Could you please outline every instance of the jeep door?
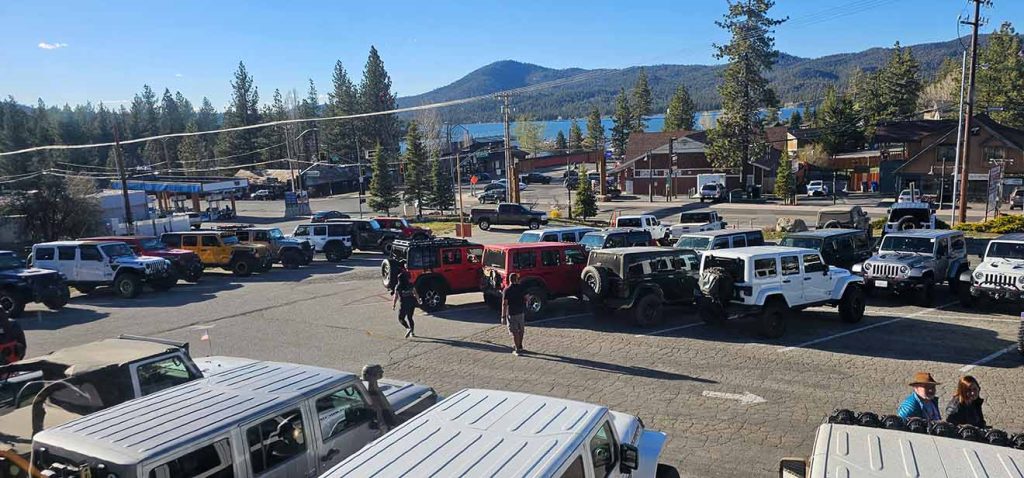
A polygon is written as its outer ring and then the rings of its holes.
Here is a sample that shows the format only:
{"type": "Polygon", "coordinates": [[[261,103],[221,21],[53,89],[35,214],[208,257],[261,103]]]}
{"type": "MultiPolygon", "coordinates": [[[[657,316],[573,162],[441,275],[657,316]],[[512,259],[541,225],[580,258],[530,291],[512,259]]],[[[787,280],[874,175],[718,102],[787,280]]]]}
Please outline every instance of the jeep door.
{"type": "Polygon", "coordinates": [[[212,264],[211,259],[208,255],[205,255],[199,245],[199,241],[198,236],[194,235],[181,235],[179,246],[183,249],[191,251],[197,254],[204,265],[212,264]]]}
{"type": "Polygon", "coordinates": [[[315,225],[310,227],[310,236],[313,241],[317,249],[322,251],[326,243],[329,236],[329,227],[326,225],[315,225]]]}
{"type": "Polygon", "coordinates": [[[475,289],[478,285],[477,282],[478,268],[474,268],[468,259],[468,248],[451,247],[439,249],[439,270],[442,275],[447,281],[452,292],[456,292],[475,289]]]}
{"type": "Polygon", "coordinates": [[[112,267],[104,258],[97,245],[89,244],[83,244],[78,247],[78,256],[75,262],[75,275],[79,281],[88,282],[102,282],[112,280],[114,275],[112,267]]]}
{"type": "Polygon", "coordinates": [[[248,476],[255,476],[275,478],[312,477],[317,475],[317,443],[312,440],[312,432],[318,423],[309,419],[308,405],[304,400],[281,408],[254,420],[244,423],[238,428],[249,470],[248,476]]]}
{"type": "Polygon", "coordinates": [[[937,281],[941,282],[950,275],[947,272],[949,268],[950,261],[949,238],[940,238],[935,241],[934,255],[936,262],[934,273],[937,281]]]}
{"type": "Polygon", "coordinates": [[[58,258],[57,248],[53,246],[38,246],[33,249],[33,255],[31,263],[33,267],[52,270],[60,272],[66,276],[72,281],[77,280],[73,275],[74,262],[66,263],[62,263],[58,258]]]}
{"type": "Polygon", "coordinates": [[[199,246],[201,251],[201,255],[210,258],[211,263],[216,264],[227,264],[230,260],[230,248],[221,246],[221,242],[217,236],[210,234],[205,234],[200,236],[199,246]]]}
{"type": "Polygon", "coordinates": [[[354,381],[308,400],[307,405],[317,419],[312,431],[316,441],[318,474],[322,474],[335,465],[382,435],[382,431],[376,412],[366,399],[366,393],[361,384],[354,381]]]}
{"type": "MultiPolygon", "coordinates": [[[[804,282],[801,277],[801,272],[800,259],[798,255],[785,255],[780,257],[781,281],[780,287],[789,305],[804,303],[804,282]]],[[[770,271],[771,265],[767,263],[761,263],[762,270],[770,271]]],[[[755,268],[759,265],[755,261],[755,268]]]]}
{"type": "Polygon", "coordinates": [[[802,255],[803,274],[803,290],[804,302],[819,302],[831,299],[832,287],[832,278],[828,271],[829,266],[825,264],[820,255],[816,253],[809,253],[802,255]]]}

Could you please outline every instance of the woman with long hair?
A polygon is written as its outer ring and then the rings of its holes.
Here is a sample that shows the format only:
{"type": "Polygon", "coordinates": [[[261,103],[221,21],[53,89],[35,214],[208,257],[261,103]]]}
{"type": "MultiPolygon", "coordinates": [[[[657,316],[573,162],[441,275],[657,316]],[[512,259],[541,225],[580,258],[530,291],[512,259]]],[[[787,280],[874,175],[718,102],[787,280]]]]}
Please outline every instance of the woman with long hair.
{"type": "Polygon", "coordinates": [[[973,376],[967,375],[958,380],[957,389],[946,408],[947,422],[958,425],[965,424],[983,428],[987,427],[982,410],[983,399],[979,397],[980,387],[978,382],[973,376]]]}

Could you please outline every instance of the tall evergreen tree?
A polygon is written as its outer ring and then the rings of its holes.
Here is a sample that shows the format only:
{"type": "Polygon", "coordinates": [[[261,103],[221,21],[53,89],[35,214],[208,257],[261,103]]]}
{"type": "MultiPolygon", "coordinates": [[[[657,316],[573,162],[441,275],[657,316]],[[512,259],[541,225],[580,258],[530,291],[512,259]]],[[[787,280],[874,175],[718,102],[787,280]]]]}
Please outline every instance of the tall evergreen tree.
{"type": "Polygon", "coordinates": [[[752,173],[751,161],[761,156],[766,149],[763,126],[760,116],[760,109],[766,106],[770,96],[768,82],[765,75],[773,66],[779,54],[774,45],[773,28],[786,20],[769,18],[768,12],[776,3],[772,0],[739,0],[729,3],[728,13],[715,24],[731,33],[730,43],[715,46],[717,59],[727,59],[723,81],[718,90],[722,98],[722,111],[715,126],[708,134],[709,146],[707,150],[708,158],[716,168],[740,168],[744,179],[752,173]]]}
{"type": "Polygon", "coordinates": [[[604,151],[605,147],[605,132],[604,127],[601,121],[601,116],[598,107],[594,106],[588,115],[587,120],[587,136],[583,144],[584,148],[588,150],[595,150],[604,151]]]}
{"type": "MultiPolygon", "coordinates": [[[[39,98],[36,106],[32,111],[29,134],[31,144],[36,145],[50,145],[58,143],[58,135],[48,110],[43,100],[39,98]]],[[[46,151],[40,151],[31,154],[30,158],[31,166],[29,170],[36,171],[51,167],[56,155],[50,154],[46,151]]]]}
{"type": "Polygon", "coordinates": [[[182,128],[186,127],[188,123],[194,120],[196,112],[192,104],[180,91],[176,91],[174,97],[176,103],[180,112],[182,121],[182,128]]]}
{"type": "Polygon", "coordinates": [[[919,71],[920,66],[909,48],[904,48],[897,42],[887,63],[878,73],[875,83],[875,87],[881,106],[877,120],[896,120],[911,119],[917,109],[918,99],[923,87],[919,71]]]}
{"type": "Polygon", "coordinates": [[[199,131],[210,131],[218,128],[218,123],[217,112],[208,98],[203,97],[201,106],[196,115],[196,125],[199,131]]]}
{"type": "MultiPolygon", "coordinates": [[[[252,125],[260,123],[258,89],[255,85],[243,62],[240,62],[231,82],[232,90],[232,98],[230,106],[224,113],[224,126],[229,128],[252,125]]],[[[231,159],[236,165],[251,162],[258,146],[256,130],[251,129],[244,130],[227,132],[220,134],[217,151],[217,156],[237,156],[231,159]]]]}
{"type": "Polygon", "coordinates": [[[418,218],[422,216],[422,208],[429,198],[430,188],[430,177],[428,176],[427,153],[417,122],[411,121],[408,126],[405,140],[406,150],[402,159],[402,171],[405,190],[405,202],[416,207],[418,218]]]}
{"type": "Polygon", "coordinates": [[[819,108],[818,116],[821,133],[817,141],[828,155],[833,155],[852,150],[859,146],[864,141],[864,135],[860,125],[860,120],[854,109],[852,100],[836,90],[835,86],[830,86],[822,103],[819,108]]]}
{"type": "Polygon", "coordinates": [[[629,131],[643,132],[646,128],[646,117],[651,114],[652,100],[652,93],[648,83],[648,77],[644,68],[641,67],[632,92],[632,104],[628,106],[632,116],[632,124],[629,131]]]}
{"type": "Polygon", "coordinates": [[[396,207],[401,203],[401,199],[393,181],[389,165],[390,159],[394,157],[392,151],[382,147],[378,143],[371,164],[372,175],[368,192],[368,205],[370,209],[390,215],[390,210],[396,207]]]}
{"type": "Polygon", "coordinates": [[[567,139],[563,132],[559,130],[556,136],[555,143],[555,149],[561,152],[565,152],[568,148],[567,139]]]}
{"type": "MultiPolygon", "coordinates": [[[[361,81],[358,88],[361,113],[370,113],[394,110],[396,106],[396,97],[391,90],[391,80],[375,47],[371,47],[361,81]]],[[[399,142],[399,131],[395,114],[387,114],[368,117],[360,120],[361,144],[368,145],[378,144],[387,149],[397,151],[399,142]]]]}
{"type": "Polygon", "coordinates": [[[453,187],[451,175],[447,168],[444,168],[441,159],[435,156],[431,160],[430,206],[441,211],[447,211],[453,209],[455,202],[455,193],[453,187]]]}
{"type": "MultiPolygon", "coordinates": [[[[160,108],[159,131],[161,135],[165,134],[180,133],[184,131],[185,127],[184,119],[178,104],[167,88],[163,94],[160,108]]],[[[178,138],[169,138],[160,141],[160,145],[162,150],[162,161],[166,161],[166,167],[177,167],[178,160],[177,155],[178,138]]]]}
{"type": "MultiPolygon", "coordinates": [[[[31,143],[30,124],[31,120],[30,115],[9,95],[0,105],[0,151],[12,151],[26,148],[34,143],[31,143]]],[[[23,174],[35,170],[28,159],[17,156],[0,157],[0,174],[7,175],[23,174]]]]}
{"type": "Polygon", "coordinates": [[[791,159],[784,157],[780,159],[779,169],[776,172],[776,178],[774,188],[774,194],[785,203],[790,203],[795,193],[795,178],[793,172],[791,159]]]}
{"type": "Polygon", "coordinates": [[[801,115],[800,111],[793,111],[788,121],[788,125],[789,129],[793,130],[800,129],[802,125],[803,119],[802,115],[801,115]]]}
{"type": "MultiPolygon", "coordinates": [[[[355,114],[359,112],[357,91],[340,60],[335,65],[332,80],[333,87],[328,96],[327,112],[328,116],[343,116],[355,114]]],[[[345,160],[355,162],[356,157],[357,127],[355,120],[347,120],[343,121],[330,121],[323,125],[325,132],[325,144],[329,153],[345,160]]]]}
{"type": "Polygon", "coordinates": [[[613,150],[613,154],[618,157],[624,154],[629,138],[631,132],[636,125],[634,116],[630,108],[629,98],[626,95],[624,88],[620,88],[620,92],[616,100],[616,108],[613,117],[613,125],[611,129],[611,145],[613,150]]]}
{"type": "Polygon", "coordinates": [[[664,122],[663,131],[693,130],[695,120],[696,108],[685,85],[680,84],[670,100],[667,109],[664,122]]]}
{"type": "Polygon", "coordinates": [[[984,111],[985,108],[996,107],[1001,109],[990,113],[993,119],[1008,126],[1024,129],[1024,56],[1021,39],[1009,22],[1005,22],[989,36],[987,45],[979,50],[978,63],[987,66],[977,70],[976,91],[977,111],[984,111]]]}
{"type": "MultiPolygon", "coordinates": [[[[209,167],[203,160],[207,159],[208,149],[201,136],[187,136],[182,138],[177,149],[177,155],[183,169],[190,171],[200,170],[209,167]]],[[[188,124],[185,130],[186,133],[191,133],[198,132],[198,125],[193,121],[188,124]]],[[[200,175],[203,173],[195,173],[200,175]]]]}
{"type": "MultiPolygon", "coordinates": [[[[301,154],[307,161],[314,162],[318,160],[318,141],[320,137],[320,133],[317,122],[312,121],[303,123],[302,131],[314,130],[302,135],[299,144],[301,154]]],[[[303,99],[300,105],[299,112],[301,118],[311,119],[320,117],[319,94],[312,79],[308,79],[309,86],[306,98],[303,99]]]]}
{"type": "Polygon", "coordinates": [[[568,150],[575,151],[582,149],[584,140],[582,131],[577,120],[573,119],[570,126],[568,142],[568,150]]]}
{"type": "Polygon", "coordinates": [[[598,213],[596,197],[590,181],[587,178],[587,173],[585,169],[580,166],[576,192],[572,207],[573,214],[584,219],[595,216],[598,213]]]}

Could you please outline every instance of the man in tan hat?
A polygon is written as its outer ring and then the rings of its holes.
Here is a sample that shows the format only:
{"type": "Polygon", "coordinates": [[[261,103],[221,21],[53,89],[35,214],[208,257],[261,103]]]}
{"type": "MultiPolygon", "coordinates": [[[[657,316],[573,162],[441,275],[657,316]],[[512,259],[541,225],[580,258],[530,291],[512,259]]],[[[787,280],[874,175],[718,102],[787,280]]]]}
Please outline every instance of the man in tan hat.
{"type": "Polygon", "coordinates": [[[908,384],[913,388],[913,392],[906,398],[900,406],[898,411],[898,415],[905,419],[916,417],[932,421],[942,420],[938,407],[938,400],[936,396],[936,386],[940,384],[935,381],[930,373],[924,372],[919,372],[914,375],[913,380],[908,384]]]}

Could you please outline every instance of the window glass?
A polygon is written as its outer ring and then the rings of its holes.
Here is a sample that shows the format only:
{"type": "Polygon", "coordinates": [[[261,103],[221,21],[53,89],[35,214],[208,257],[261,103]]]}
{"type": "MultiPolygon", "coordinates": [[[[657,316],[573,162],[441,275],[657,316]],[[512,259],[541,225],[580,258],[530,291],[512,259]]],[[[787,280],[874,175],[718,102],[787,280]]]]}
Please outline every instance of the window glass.
{"type": "Polygon", "coordinates": [[[936,247],[936,257],[946,257],[948,254],[948,241],[945,239],[938,239],[936,247]]]}
{"type": "Polygon", "coordinates": [[[135,254],[131,247],[123,243],[117,243],[113,244],[107,244],[100,247],[105,255],[112,258],[125,257],[134,257],[135,254]]]}
{"type": "Polygon", "coordinates": [[[574,232],[569,232],[567,233],[562,233],[561,236],[560,242],[566,242],[570,243],[577,242],[577,234],[574,232]]]}
{"type": "Polygon", "coordinates": [[[489,250],[485,250],[483,256],[483,264],[486,266],[503,269],[505,268],[505,264],[506,256],[505,251],[496,249],[491,249],[489,250]]]}
{"type": "Polygon", "coordinates": [[[259,241],[268,241],[268,236],[266,231],[257,231],[253,232],[254,236],[254,240],[259,241]]]}
{"type": "Polygon", "coordinates": [[[528,231],[523,233],[519,238],[518,242],[523,243],[532,243],[541,241],[541,235],[538,233],[528,231]]]}
{"type": "Polygon", "coordinates": [[[75,246],[58,246],[58,256],[59,260],[75,260],[76,250],[75,246]]]}
{"type": "Polygon", "coordinates": [[[185,364],[179,356],[174,356],[166,359],[140,365],[136,369],[140,386],[141,395],[145,395],[188,382],[198,378],[185,364]]]}
{"type": "Polygon", "coordinates": [[[755,231],[746,233],[747,241],[747,246],[760,246],[764,245],[764,240],[763,233],[759,231],[755,231]]]}
{"type": "Polygon", "coordinates": [[[713,241],[712,249],[725,249],[729,247],[729,241],[727,237],[718,237],[713,241]]]}
{"type": "Polygon", "coordinates": [[[628,227],[641,228],[642,226],[640,218],[619,218],[617,222],[617,227],[628,227]]]}
{"type": "Polygon", "coordinates": [[[183,236],[181,242],[183,246],[188,247],[193,247],[197,246],[198,242],[197,241],[197,236],[183,236]]]}
{"type": "Polygon", "coordinates": [[[805,273],[809,273],[820,272],[826,271],[828,267],[822,261],[821,257],[817,254],[806,254],[803,256],[804,264],[804,269],[805,273]]]}
{"type": "Polygon", "coordinates": [[[171,248],[177,248],[181,247],[182,240],[180,235],[174,234],[165,234],[161,236],[161,242],[167,246],[171,248]]]}
{"type": "Polygon", "coordinates": [[[627,267],[627,277],[632,278],[638,278],[643,276],[645,272],[644,267],[645,262],[641,260],[630,263],[627,267]]]}
{"type": "Polygon", "coordinates": [[[701,236],[681,236],[675,245],[676,248],[684,249],[705,250],[710,242],[710,238],[701,236]]]}
{"type": "Polygon", "coordinates": [[[781,259],[781,270],[783,276],[797,275],[800,273],[799,260],[797,256],[783,256],[781,259]]]}
{"type": "Polygon", "coordinates": [[[53,260],[54,256],[54,248],[44,247],[42,248],[37,248],[34,252],[34,256],[35,260],[53,260]]]}
{"type": "Polygon", "coordinates": [[[606,421],[590,441],[589,445],[593,466],[593,476],[600,478],[606,477],[615,467],[614,441],[611,426],[606,421]]]}
{"type": "Polygon", "coordinates": [[[732,247],[736,248],[741,247],[746,247],[747,245],[746,237],[743,235],[737,235],[732,238],[733,244],[732,242],[732,247]]]}
{"type": "Polygon", "coordinates": [[[954,237],[951,241],[951,250],[962,253],[966,247],[965,241],[963,237],[954,237]]]}
{"type": "Polygon", "coordinates": [[[441,254],[442,264],[447,265],[454,265],[462,263],[462,249],[452,248],[454,249],[442,249],[441,254]]]}
{"type": "Polygon", "coordinates": [[[333,224],[327,226],[327,231],[328,235],[334,237],[351,235],[351,228],[346,224],[333,224]]]}
{"type": "Polygon", "coordinates": [[[309,226],[303,225],[301,225],[296,228],[293,234],[293,236],[300,236],[304,237],[309,235],[309,226]]]}
{"type": "Polygon", "coordinates": [[[543,235],[542,240],[544,242],[558,242],[558,235],[553,233],[551,233],[543,235]]]}
{"type": "Polygon", "coordinates": [[[312,232],[314,236],[326,236],[327,234],[327,230],[328,230],[327,226],[314,226],[313,228],[313,232],[312,232]]]}
{"type": "Polygon", "coordinates": [[[765,259],[757,259],[754,261],[755,277],[758,278],[770,278],[777,277],[777,264],[775,258],[767,258],[765,259]]]}
{"type": "Polygon", "coordinates": [[[83,245],[79,247],[80,259],[84,261],[102,261],[102,256],[97,246],[95,245],[83,245]]]}
{"type": "Polygon", "coordinates": [[[579,264],[585,264],[587,259],[586,255],[583,251],[576,249],[566,249],[565,254],[566,264],[570,265],[579,264]]]}
{"type": "Polygon", "coordinates": [[[279,228],[273,228],[268,231],[269,235],[269,237],[276,240],[278,239],[282,239],[284,238],[284,234],[282,232],[279,228]]]}
{"type": "Polygon", "coordinates": [[[543,266],[549,267],[553,267],[557,266],[561,264],[561,251],[557,250],[545,250],[541,252],[541,261],[543,266]]]}
{"type": "Polygon", "coordinates": [[[355,386],[350,386],[343,389],[317,399],[315,404],[323,440],[326,440],[355,427],[375,417],[375,413],[355,386]]]}
{"type": "Polygon", "coordinates": [[[605,237],[601,235],[593,233],[586,233],[580,241],[580,245],[581,244],[589,248],[599,248],[603,247],[605,237]]]}
{"type": "Polygon", "coordinates": [[[629,246],[645,246],[650,245],[651,239],[650,233],[646,231],[641,231],[643,232],[629,233],[629,246]]]}
{"type": "Polygon", "coordinates": [[[236,235],[240,241],[249,241],[249,234],[251,234],[247,231],[240,231],[236,232],[236,235]]]}
{"type": "Polygon", "coordinates": [[[515,252],[513,255],[513,265],[515,269],[527,269],[536,267],[536,253],[533,251],[525,251],[523,252],[515,252]]]}
{"type": "Polygon", "coordinates": [[[221,236],[221,239],[224,245],[228,246],[235,245],[239,244],[239,241],[236,235],[225,235],[225,236],[221,236]]]}
{"type": "Polygon", "coordinates": [[[472,248],[467,250],[467,259],[469,263],[479,263],[483,254],[483,248],[472,248]]]}
{"type": "Polygon", "coordinates": [[[300,411],[296,408],[265,420],[260,423],[249,428],[246,432],[247,445],[253,474],[261,474],[280,464],[296,457],[301,457],[305,454],[306,446],[306,437],[300,411]]]}
{"type": "Polygon", "coordinates": [[[203,235],[202,238],[202,246],[207,247],[214,247],[218,246],[218,242],[216,237],[209,235],[203,235]]]}
{"type": "Polygon", "coordinates": [[[607,237],[604,247],[611,248],[617,248],[626,246],[626,234],[612,234],[607,237]]]}
{"type": "Polygon", "coordinates": [[[228,438],[198,449],[159,465],[150,471],[149,478],[229,478],[234,477],[230,442],[228,438]]]}
{"type": "Polygon", "coordinates": [[[855,249],[865,249],[870,247],[870,243],[868,238],[867,238],[866,234],[853,234],[852,239],[853,245],[855,249]]]}

